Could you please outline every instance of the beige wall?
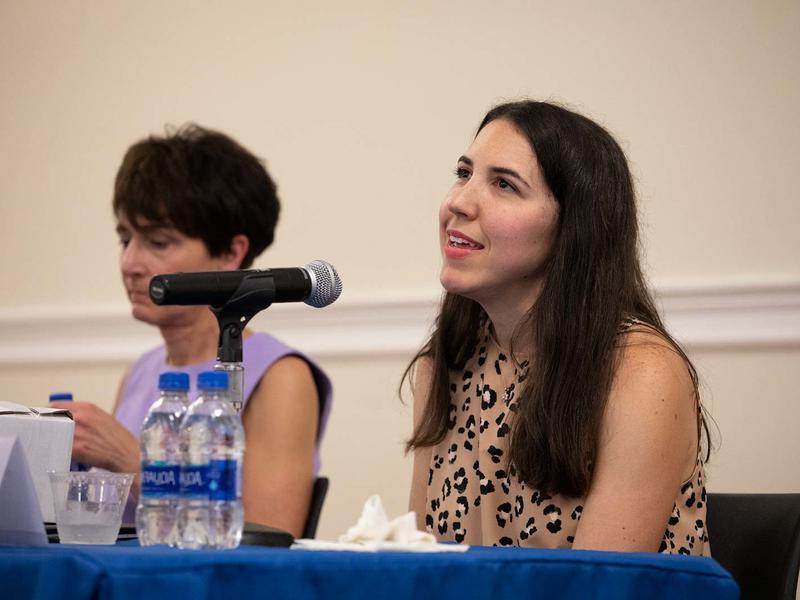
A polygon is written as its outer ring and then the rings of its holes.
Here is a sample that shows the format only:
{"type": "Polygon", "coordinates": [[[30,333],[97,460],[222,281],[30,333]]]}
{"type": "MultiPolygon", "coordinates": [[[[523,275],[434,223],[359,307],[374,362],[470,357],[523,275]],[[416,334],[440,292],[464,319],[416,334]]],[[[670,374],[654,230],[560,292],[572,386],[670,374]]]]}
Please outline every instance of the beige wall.
{"type": "MultiPolygon", "coordinates": [[[[618,2],[393,3],[367,2],[86,2],[0,2],[0,235],[0,325],[13,323],[15,311],[37,304],[48,315],[125,303],[117,275],[115,238],[109,204],[113,176],[126,147],[141,136],[190,120],[228,132],[262,157],[278,181],[284,206],[277,242],[257,265],[291,266],[321,256],[336,265],[346,282],[344,299],[437,294],[436,208],[451,180],[455,158],[462,153],[483,113],[496,101],[524,96],[563,101],[608,125],[629,154],[640,191],[647,262],[653,281],[680,284],[710,280],[727,285],[799,282],[797,228],[800,218],[795,179],[800,153],[800,79],[798,73],[800,6],[794,1],[618,2]]],[[[800,341],[791,336],[777,348],[766,343],[693,352],[708,385],[707,401],[720,427],[722,444],[709,471],[711,489],[800,490],[797,399],[800,341]]],[[[320,533],[331,538],[351,522],[367,494],[381,492],[393,514],[404,509],[409,472],[401,451],[409,412],[396,401],[395,390],[408,352],[323,358],[337,387],[336,405],[324,449],[325,470],[334,481],[320,533]]],[[[68,388],[108,407],[124,361],[67,366],[55,359],[27,368],[0,361],[3,398],[37,404],[50,390],[68,388]]]]}

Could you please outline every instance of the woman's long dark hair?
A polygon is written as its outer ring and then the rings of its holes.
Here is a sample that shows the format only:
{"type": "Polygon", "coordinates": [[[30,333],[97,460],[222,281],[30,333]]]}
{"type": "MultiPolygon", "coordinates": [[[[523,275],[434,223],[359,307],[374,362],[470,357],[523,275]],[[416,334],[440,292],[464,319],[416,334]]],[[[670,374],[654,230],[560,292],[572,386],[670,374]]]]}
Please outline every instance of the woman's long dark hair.
{"type": "MultiPolygon", "coordinates": [[[[602,418],[616,366],[615,359],[620,342],[620,325],[627,319],[637,319],[669,343],[686,362],[694,387],[698,410],[698,444],[701,426],[708,432],[700,410],[696,372],[680,346],[666,332],[645,282],[638,258],[638,230],[633,182],[623,150],[606,130],[589,119],[556,105],[542,102],[522,101],[498,105],[485,116],[477,131],[496,119],[508,120],[528,139],[547,183],[559,206],[559,228],[540,296],[518,328],[531,328],[534,356],[515,413],[509,445],[509,463],[521,480],[546,492],[578,497],[585,495],[590,484],[602,418]]],[[[462,369],[473,353],[485,314],[474,300],[447,293],[443,300],[433,335],[407,368],[404,380],[420,358],[429,357],[433,365],[431,387],[424,412],[407,445],[408,449],[435,445],[445,437],[450,413],[450,373],[462,369]]]]}

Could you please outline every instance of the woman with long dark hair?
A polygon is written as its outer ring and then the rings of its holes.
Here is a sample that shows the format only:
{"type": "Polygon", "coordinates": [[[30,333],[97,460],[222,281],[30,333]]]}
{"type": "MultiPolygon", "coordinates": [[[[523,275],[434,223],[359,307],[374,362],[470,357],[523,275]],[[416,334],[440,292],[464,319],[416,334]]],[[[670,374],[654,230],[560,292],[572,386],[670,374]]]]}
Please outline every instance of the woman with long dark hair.
{"type": "Polygon", "coordinates": [[[470,148],[457,160],[456,179],[439,212],[443,263],[440,279],[446,291],[433,334],[409,367],[414,389],[414,430],[407,447],[414,450],[414,472],[410,502],[422,526],[441,539],[480,545],[505,545],[708,554],[701,433],[706,432],[695,370],[678,343],[666,332],[644,280],[638,257],[636,205],[632,180],[624,153],[608,132],[587,118],[551,103],[524,101],[498,105],[486,115],[470,148]]]}

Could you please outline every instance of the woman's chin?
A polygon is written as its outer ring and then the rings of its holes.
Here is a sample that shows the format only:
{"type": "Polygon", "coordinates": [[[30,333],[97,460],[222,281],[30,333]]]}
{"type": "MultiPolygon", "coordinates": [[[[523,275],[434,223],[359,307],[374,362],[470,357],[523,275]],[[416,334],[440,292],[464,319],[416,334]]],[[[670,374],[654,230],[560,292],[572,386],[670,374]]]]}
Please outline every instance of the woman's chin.
{"type": "Polygon", "coordinates": [[[146,323],[155,325],[157,322],[154,312],[155,306],[145,306],[138,304],[132,304],[131,309],[131,314],[134,319],[146,323]]]}
{"type": "Polygon", "coordinates": [[[446,292],[468,298],[472,298],[472,286],[457,277],[450,276],[443,272],[440,277],[440,283],[446,292]]]}

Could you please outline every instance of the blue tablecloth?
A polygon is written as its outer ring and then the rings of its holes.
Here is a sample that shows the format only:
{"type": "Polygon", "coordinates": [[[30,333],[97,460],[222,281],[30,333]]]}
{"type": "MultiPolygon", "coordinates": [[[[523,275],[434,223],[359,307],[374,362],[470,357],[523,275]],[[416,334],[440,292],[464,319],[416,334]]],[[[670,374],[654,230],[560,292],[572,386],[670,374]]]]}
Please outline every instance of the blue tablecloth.
{"type": "Polygon", "coordinates": [[[309,598],[434,598],[438,600],[550,598],[666,598],[738,599],[739,591],[731,576],[712,559],[693,557],[509,548],[473,548],[465,553],[352,553],[244,547],[231,551],[184,551],[119,544],[115,546],[52,545],[44,548],[0,547],[0,597],[4,599],[142,599],[146,600],[190,598],[204,599],[309,598]]]}

